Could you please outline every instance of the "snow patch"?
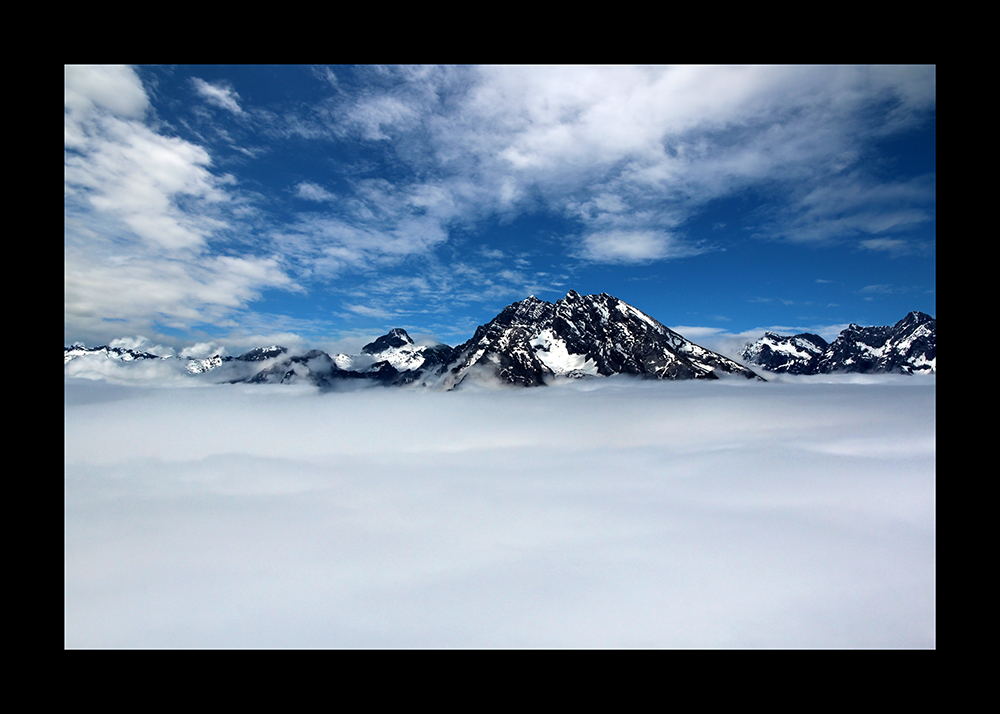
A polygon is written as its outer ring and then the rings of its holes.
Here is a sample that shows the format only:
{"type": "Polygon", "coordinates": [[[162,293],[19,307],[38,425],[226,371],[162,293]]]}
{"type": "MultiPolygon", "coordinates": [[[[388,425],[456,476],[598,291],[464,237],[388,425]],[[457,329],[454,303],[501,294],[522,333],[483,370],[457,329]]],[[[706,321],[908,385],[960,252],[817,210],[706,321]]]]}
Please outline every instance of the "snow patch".
{"type": "Polygon", "coordinates": [[[560,339],[551,329],[546,328],[530,341],[529,344],[540,362],[557,375],[562,375],[572,372],[576,372],[593,375],[598,375],[596,362],[585,355],[574,354],[570,353],[564,340],[560,339]]]}

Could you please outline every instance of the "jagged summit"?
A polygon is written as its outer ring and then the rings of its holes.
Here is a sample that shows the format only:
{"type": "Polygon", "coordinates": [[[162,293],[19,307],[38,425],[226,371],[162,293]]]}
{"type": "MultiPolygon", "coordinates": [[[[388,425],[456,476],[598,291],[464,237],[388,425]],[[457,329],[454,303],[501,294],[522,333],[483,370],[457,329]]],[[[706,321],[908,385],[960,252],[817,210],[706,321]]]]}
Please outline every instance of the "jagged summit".
{"type": "Polygon", "coordinates": [[[843,330],[835,341],[828,344],[816,335],[802,334],[788,337],[769,332],[756,341],[746,345],[741,353],[743,359],[770,371],[797,374],[824,374],[836,372],[867,373],[932,373],[936,371],[936,319],[920,311],[913,311],[893,326],[863,327],[853,322],[843,330]]]}
{"type": "Polygon", "coordinates": [[[286,347],[278,345],[271,345],[273,346],[255,348],[235,358],[241,361],[257,362],[272,359],[288,352],[286,347]]]}
{"type": "MultiPolygon", "coordinates": [[[[752,369],[692,342],[635,307],[607,293],[583,295],[571,289],[554,303],[531,296],[509,305],[487,323],[479,326],[471,339],[455,347],[437,343],[417,344],[404,328],[395,328],[365,345],[357,355],[330,355],[318,349],[294,355],[281,345],[256,348],[235,357],[216,355],[206,359],[164,357],[107,345],[90,349],[79,343],[65,348],[67,364],[79,358],[128,362],[143,360],[177,360],[179,370],[199,379],[221,382],[287,383],[304,382],[327,388],[348,379],[392,385],[421,385],[451,390],[470,379],[537,387],[559,379],[596,377],[623,374],[658,380],[715,379],[726,374],[761,379],[752,369]]],[[[863,327],[851,323],[832,344],[809,332],[787,337],[771,332],[745,347],[740,357],[769,371],[805,374],[835,372],[934,372],[936,368],[935,318],[915,310],[891,327],[863,327]]]]}
{"type": "Polygon", "coordinates": [[[634,307],[606,293],[584,296],[571,289],[564,298],[550,304],[533,296],[507,306],[492,321],[479,327],[472,339],[455,348],[453,359],[438,372],[447,387],[457,386],[471,373],[487,373],[506,383],[535,387],[554,377],[607,376],[615,374],[629,374],[658,379],[716,379],[720,373],[735,374],[750,378],[758,377],[752,371],[733,361],[692,343],[634,307]]]}
{"type": "MultiPolygon", "coordinates": [[[[265,383],[294,383],[303,381],[325,387],[347,379],[368,380],[386,384],[418,384],[452,389],[473,375],[511,385],[540,386],[554,379],[629,374],[654,379],[716,379],[721,374],[735,374],[748,378],[760,378],[748,368],[689,341],[636,308],[606,293],[585,296],[572,289],[553,304],[533,295],[505,307],[494,319],[478,328],[471,339],[456,347],[440,344],[416,344],[404,328],[395,328],[365,345],[359,355],[330,355],[317,349],[296,356],[280,345],[253,349],[235,358],[218,356],[187,362],[187,373],[219,381],[265,383]]],[[[86,348],[75,346],[67,349],[67,362],[86,348]]]]}
{"type": "Polygon", "coordinates": [[[399,348],[414,344],[413,340],[403,328],[393,328],[388,333],[365,345],[361,351],[365,354],[377,354],[393,348],[399,348]]]}
{"type": "Polygon", "coordinates": [[[163,359],[161,356],[135,349],[120,347],[112,347],[108,345],[102,345],[92,348],[88,348],[81,342],[75,342],[70,346],[64,348],[64,365],[82,356],[100,357],[125,362],[130,362],[138,360],[158,360],[163,359]]]}
{"type": "Polygon", "coordinates": [[[770,371],[797,374],[808,373],[809,365],[828,348],[828,342],[818,335],[810,333],[802,333],[792,336],[784,336],[768,330],[760,339],[744,347],[741,357],[751,364],[758,365],[770,371]]]}

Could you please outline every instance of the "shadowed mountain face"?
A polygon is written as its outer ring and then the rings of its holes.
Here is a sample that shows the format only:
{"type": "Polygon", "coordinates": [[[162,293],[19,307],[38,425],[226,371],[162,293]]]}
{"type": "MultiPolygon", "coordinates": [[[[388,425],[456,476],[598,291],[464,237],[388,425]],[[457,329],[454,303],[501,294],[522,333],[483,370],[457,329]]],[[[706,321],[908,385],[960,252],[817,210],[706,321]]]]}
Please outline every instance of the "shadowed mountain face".
{"type": "Polygon", "coordinates": [[[912,312],[893,326],[862,327],[853,323],[843,330],[833,343],[827,343],[816,335],[802,334],[789,337],[768,332],[761,338],[745,347],[740,355],[747,361],[770,371],[797,374],[825,374],[835,372],[860,373],[931,373],[936,371],[936,319],[922,312],[912,312]]]}
{"type": "Polygon", "coordinates": [[[492,373],[502,382],[536,387],[553,377],[609,376],[615,374],[628,374],[657,379],[716,379],[720,373],[741,375],[747,378],[758,377],[752,371],[727,358],[692,343],[632,306],[607,294],[583,296],[571,290],[564,299],[551,303],[531,297],[507,307],[489,323],[478,328],[472,339],[457,347],[444,368],[438,370],[447,387],[456,385],[472,372],[492,373]]]}
{"type": "MultiPolygon", "coordinates": [[[[330,355],[318,349],[294,356],[281,346],[260,347],[234,358],[217,355],[204,359],[183,359],[188,374],[211,381],[269,383],[306,383],[328,388],[349,379],[392,385],[414,384],[451,390],[467,380],[524,386],[541,386],[555,379],[607,376],[623,374],[658,380],[714,379],[730,374],[752,379],[761,377],[743,365],[693,343],[631,305],[605,293],[584,296],[572,291],[552,304],[532,296],[507,306],[490,322],[479,327],[471,339],[456,347],[440,344],[417,344],[404,329],[397,328],[365,345],[359,355],[330,355]]],[[[741,358],[768,371],[801,374],[844,372],[935,372],[935,318],[915,311],[892,327],[862,327],[852,324],[831,344],[811,333],[785,337],[769,332],[744,348],[741,358]]],[[[66,348],[66,365],[77,359],[131,361],[178,359],[105,346],[92,349],[76,344],[66,348]]]]}
{"type": "Polygon", "coordinates": [[[808,374],[815,360],[822,355],[829,345],[821,336],[810,333],[803,333],[792,336],[785,336],[768,331],[760,339],[746,345],[741,354],[742,358],[769,371],[794,374],[808,374]]]}
{"type": "Polygon", "coordinates": [[[401,328],[393,328],[390,332],[365,345],[362,349],[362,354],[378,354],[388,350],[397,349],[405,347],[414,344],[407,332],[401,328]]]}
{"type": "MultiPolygon", "coordinates": [[[[388,385],[418,384],[451,390],[470,377],[512,385],[540,386],[555,378],[577,378],[629,374],[651,379],[715,379],[724,374],[761,379],[754,372],[736,362],[693,343],[627,303],[607,294],[582,296],[574,291],[552,304],[532,296],[508,306],[490,322],[479,327],[471,339],[455,348],[443,344],[417,345],[404,329],[396,328],[364,346],[360,355],[329,355],[317,349],[293,356],[282,346],[260,347],[235,358],[217,356],[188,362],[187,371],[195,376],[213,372],[211,379],[232,382],[275,383],[311,383],[326,388],[344,380],[368,380],[388,385]]],[[[66,348],[67,363],[88,351],[82,345],[66,348]]]]}

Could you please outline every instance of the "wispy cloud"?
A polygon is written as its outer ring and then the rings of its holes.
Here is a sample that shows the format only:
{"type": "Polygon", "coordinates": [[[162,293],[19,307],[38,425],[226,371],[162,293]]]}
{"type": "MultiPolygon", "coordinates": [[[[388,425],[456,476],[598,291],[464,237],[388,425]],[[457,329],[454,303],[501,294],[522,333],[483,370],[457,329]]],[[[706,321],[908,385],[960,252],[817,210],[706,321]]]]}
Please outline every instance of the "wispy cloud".
{"type": "Polygon", "coordinates": [[[860,245],[863,249],[877,252],[886,253],[895,257],[914,255],[926,255],[933,252],[933,245],[928,242],[916,241],[898,238],[875,238],[861,241],[860,245]]]}
{"type": "Polygon", "coordinates": [[[310,182],[301,182],[295,188],[295,193],[297,197],[307,200],[319,202],[328,202],[336,199],[336,196],[317,184],[310,182]]]}
{"type": "Polygon", "coordinates": [[[210,83],[198,78],[193,78],[192,81],[197,93],[213,105],[231,112],[235,114],[243,114],[244,112],[239,103],[239,96],[232,87],[224,83],[210,83]]]}

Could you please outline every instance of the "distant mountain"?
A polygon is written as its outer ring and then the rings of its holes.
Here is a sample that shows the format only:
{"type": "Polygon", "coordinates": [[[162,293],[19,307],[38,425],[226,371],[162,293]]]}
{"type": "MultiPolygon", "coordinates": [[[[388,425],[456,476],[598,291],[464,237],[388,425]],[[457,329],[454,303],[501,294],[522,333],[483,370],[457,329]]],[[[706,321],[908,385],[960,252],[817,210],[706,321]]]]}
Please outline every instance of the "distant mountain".
{"type": "Polygon", "coordinates": [[[237,357],[217,355],[207,358],[200,359],[194,358],[188,358],[187,371],[192,374],[199,374],[211,371],[226,363],[234,361],[256,363],[274,359],[287,352],[287,348],[277,345],[255,348],[237,357]]]}
{"type": "Polygon", "coordinates": [[[814,361],[823,354],[829,345],[822,337],[809,333],[803,333],[792,336],[783,336],[773,332],[765,332],[764,336],[756,341],[745,346],[740,356],[749,363],[757,365],[769,371],[796,374],[809,374],[814,361]]]}
{"type": "Polygon", "coordinates": [[[440,364],[451,355],[452,348],[444,344],[424,345],[416,345],[404,329],[394,328],[387,334],[366,345],[362,349],[362,353],[371,356],[376,364],[380,362],[387,362],[398,371],[411,371],[440,364]]]}
{"type": "Polygon", "coordinates": [[[936,373],[936,319],[922,312],[912,312],[892,326],[864,327],[853,324],[844,329],[833,343],[827,343],[817,335],[803,334],[787,337],[768,332],[761,338],[745,346],[741,353],[742,358],[769,371],[796,374],[826,374],[835,372],[858,373],[936,373]]]}
{"type": "Polygon", "coordinates": [[[393,328],[390,332],[365,345],[359,355],[338,354],[333,356],[319,350],[312,350],[302,355],[288,356],[275,360],[250,377],[232,380],[256,383],[288,383],[308,382],[323,388],[345,380],[368,380],[385,384],[404,384],[413,381],[413,377],[423,369],[438,365],[453,349],[441,344],[417,345],[403,328],[393,328]]]}
{"type": "MultiPolygon", "coordinates": [[[[558,379],[595,377],[623,374],[658,380],[714,379],[727,375],[763,379],[745,365],[693,343],[636,308],[606,293],[583,296],[572,290],[553,304],[532,296],[507,306],[494,319],[478,328],[472,338],[456,347],[440,344],[417,344],[404,329],[395,328],[364,346],[359,355],[331,354],[316,349],[295,356],[281,345],[255,348],[237,357],[217,355],[203,359],[163,357],[130,349],[105,346],[90,348],[78,343],[65,348],[66,364],[83,356],[127,362],[151,359],[185,360],[176,368],[196,378],[228,383],[307,383],[326,388],[352,379],[395,386],[410,384],[452,389],[469,380],[485,380],[520,386],[541,386],[558,379]]],[[[935,372],[935,319],[915,311],[892,327],[861,327],[852,323],[832,344],[815,334],[784,336],[769,332],[743,349],[741,358],[768,371],[801,374],[840,372],[935,372]]]]}
{"type": "MultiPolygon", "coordinates": [[[[220,382],[277,383],[310,383],[326,388],[347,380],[364,380],[389,385],[417,384],[452,389],[471,377],[519,386],[540,386],[554,379],[627,374],[652,379],[717,379],[721,374],[761,379],[756,373],[732,360],[693,343],[627,303],[605,294],[582,296],[574,291],[552,304],[532,296],[508,306],[490,322],[479,327],[471,339],[456,347],[440,344],[419,345],[400,327],[365,345],[358,355],[339,354],[332,356],[318,349],[295,356],[279,345],[257,348],[237,357],[220,356],[187,360],[186,371],[195,376],[220,382]]],[[[67,362],[82,352],[91,352],[80,344],[67,349],[67,362]]],[[[139,359],[141,355],[119,356],[103,346],[107,357],[139,359]]]]}
{"type": "Polygon", "coordinates": [[[95,356],[125,362],[148,359],[159,360],[163,357],[149,353],[127,348],[111,347],[104,345],[92,348],[88,348],[78,341],[71,346],[65,348],[65,358],[64,365],[75,359],[84,356],[95,356]]]}

